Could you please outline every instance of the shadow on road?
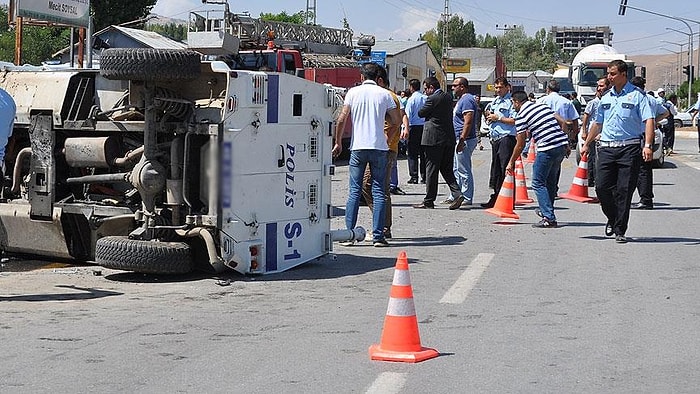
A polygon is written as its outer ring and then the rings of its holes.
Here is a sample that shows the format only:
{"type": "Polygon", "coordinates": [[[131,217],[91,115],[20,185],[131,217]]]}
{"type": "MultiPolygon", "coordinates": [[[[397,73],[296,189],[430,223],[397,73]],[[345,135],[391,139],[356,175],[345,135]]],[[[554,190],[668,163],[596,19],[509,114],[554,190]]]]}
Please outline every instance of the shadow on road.
{"type": "Polygon", "coordinates": [[[45,302],[50,301],[61,301],[84,300],[103,298],[113,296],[123,295],[123,293],[105,290],[102,290],[90,288],[83,288],[71,285],[58,285],[55,287],[78,290],[81,292],[65,293],[39,294],[33,294],[9,296],[0,296],[0,302],[5,301],[45,302]]]}
{"type": "Polygon", "coordinates": [[[133,283],[169,283],[192,282],[211,278],[216,274],[212,272],[194,271],[188,274],[176,275],[163,275],[149,274],[130,272],[122,272],[106,275],[105,278],[111,281],[133,283]]]}
{"type": "MultiPolygon", "coordinates": [[[[695,245],[700,244],[700,239],[696,238],[674,237],[627,237],[629,243],[666,243],[670,244],[674,243],[690,245],[695,245]]],[[[613,237],[599,236],[582,236],[581,239],[593,240],[602,241],[607,241],[609,242],[613,240],[613,237]]]]}

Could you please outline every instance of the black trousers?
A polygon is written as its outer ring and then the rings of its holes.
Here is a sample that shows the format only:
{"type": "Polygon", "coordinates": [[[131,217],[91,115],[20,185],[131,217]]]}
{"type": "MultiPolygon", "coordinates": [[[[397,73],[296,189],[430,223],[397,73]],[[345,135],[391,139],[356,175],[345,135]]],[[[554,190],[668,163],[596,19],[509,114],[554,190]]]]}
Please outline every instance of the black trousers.
{"type": "Polygon", "coordinates": [[[495,190],[490,199],[495,200],[499,193],[505,178],[506,169],[514,149],[516,142],[516,138],[513,136],[507,136],[495,141],[492,141],[492,157],[490,171],[489,187],[495,190]]]}
{"type": "Polygon", "coordinates": [[[411,179],[418,179],[419,173],[421,179],[425,179],[426,175],[426,170],[425,153],[421,143],[423,131],[423,125],[415,125],[413,126],[409,126],[409,132],[407,150],[407,156],[409,175],[411,179]]]}
{"type": "Polygon", "coordinates": [[[647,205],[653,205],[653,200],[654,196],[653,191],[653,171],[652,161],[646,162],[642,160],[639,173],[637,185],[637,190],[639,194],[641,203],[647,205]]]}
{"type": "Polygon", "coordinates": [[[433,205],[436,199],[438,190],[438,172],[440,173],[450,189],[452,196],[456,197],[461,195],[461,190],[456,181],[453,168],[455,145],[450,143],[449,145],[423,146],[426,157],[426,195],[423,202],[427,205],[433,205]]]}
{"type": "Polygon", "coordinates": [[[628,228],[631,201],[636,187],[641,166],[641,147],[638,143],[626,146],[614,148],[599,146],[598,149],[596,183],[596,194],[600,201],[602,211],[612,226],[615,235],[624,235],[628,228]]]}
{"type": "Polygon", "coordinates": [[[667,125],[661,128],[663,135],[663,146],[672,150],[674,146],[675,140],[675,125],[671,120],[667,125]]]}

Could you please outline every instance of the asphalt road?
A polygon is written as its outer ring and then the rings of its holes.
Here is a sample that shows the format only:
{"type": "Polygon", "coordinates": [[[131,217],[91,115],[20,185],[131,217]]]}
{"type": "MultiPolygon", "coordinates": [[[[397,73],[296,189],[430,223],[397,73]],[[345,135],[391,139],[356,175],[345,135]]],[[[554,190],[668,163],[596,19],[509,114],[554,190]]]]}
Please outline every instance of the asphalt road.
{"type": "MultiPolygon", "coordinates": [[[[70,266],[23,260],[5,260],[0,268],[0,392],[35,393],[125,392],[298,393],[639,392],[660,393],[697,392],[700,387],[700,277],[698,220],[700,211],[700,157],[695,136],[680,134],[675,151],[662,169],[655,170],[655,210],[632,212],[627,244],[618,244],[603,234],[604,218],[598,205],[559,200],[556,204],[560,229],[533,229],[535,203],[519,208],[520,220],[501,220],[474,206],[451,212],[443,205],[434,210],[414,210],[409,205],[422,201],[423,185],[402,185],[408,196],[395,196],[393,237],[390,248],[373,248],[369,242],[352,247],[336,246],[333,254],[285,273],[261,277],[191,275],[177,278],[151,277],[86,266],[70,266]],[[396,258],[400,251],[407,252],[422,345],[437,349],[441,356],[416,364],[369,361],[367,348],[380,340],[396,258]]],[[[486,201],[490,151],[475,151],[476,202],[486,201]]],[[[334,204],[344,206],[348,171],[340,164],[333,182],[334,204]]],[[[573,158],[565,162],[560,183],[561,192],[569,189],[576,167],[573,158]]],[[[363,207],[359,224],[371,227],[369,212],[363,207]]],[[[401,160],[400,175],[406,181],[406,160],[401,160]]],[[[335,218],[333,228],[343,227],[343,218],[335,218]]],[[[440,186],[443,199],[448,188],[440,186]]]]}

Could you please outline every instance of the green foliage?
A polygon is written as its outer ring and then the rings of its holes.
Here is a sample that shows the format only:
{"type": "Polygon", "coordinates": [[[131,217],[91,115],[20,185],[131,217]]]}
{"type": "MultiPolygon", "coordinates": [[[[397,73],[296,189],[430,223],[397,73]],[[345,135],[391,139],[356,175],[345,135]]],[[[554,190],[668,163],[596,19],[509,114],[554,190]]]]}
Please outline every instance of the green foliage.
{"type": "Polygon", "coordinates": [[[178,41],[186,41],[187,37],[187,26],[184,24],[169,23],[167,24],[155,24],[146,26],[146,30],[156,32],[171,39],[178,41]]]}
{"type": "Polygon", "coordinates": [[[270,13],[261,13],[259,19],[269,21],[283,22],[297,24],[305,24],[307,12],[302,10],[294,14],[287,14],[285,10],[278,14],[270,13]]]}
{"type": "MultiPolygon", "coordinates": [[[[452,16],[447,23],[448,31],[447,40],[450,47],[472,47],[476,46],[477,42],[474,25],[472,21],[465,22],[460,16],[452,16]]],[[[435,28],[423,34],[422,39],[428,42],[429,46],[437,59],[441,59],[443,51],[442,40],[442,33],[445,22],[440,20],[435,28]]]]}
{"type": "MultiPolygon", "coordinates": [[[[527,37],[522,26],[507,30],[501,36],[493,36],[488,33],[476,36],[473,21],[464,22],[460,16],[453,16],[448,22],[448,33],[447,40],[450,48],[466,48],[470,47],[485,48],[498,48],[504,60],[509,71],[530,70],[540,70],[551,71],[555,66],[557,61],[563,61],[565,55],[556,45],[550,33],[543,29],[537,32],[534,37],[527,37]]],[[[440,61],[442,57],[442,29],[444,22],[440,20],[435,28],[424,33],[421,38],[427,42],[432,51],[440,61]]]]}
{"type": "MultiPolygon", "coordinates": [[[[55,52],[69,45],[70,41],[70,29],[64,28],[41,27],[35,26],[25,26],[23,30],[23,40],[24,44],[22,54],[22,63],[37,65],[43,61],[50,60],[55,52]]],[[[9,28],[6,6],[0,6],[0,61],[14,62],[15,38],[15,30],[9,28]]]]}
{"type": "Polygon", "coordinates": [[[8,21],[7,6],[3,4],[0,8],[0,61],[13,62],[14,56],[14,31],[10,31],[8,21]]]}
{"type": "Polygon", "coordinates": [[[111,25],[117,25],[145,18],[149,15],[157,0],[129,0],[128,3],[122,0],[92,0],[91,3],[93,14],[94,25],[95,31],[99,31],[111,25]]]}
{"type": "MultiPolygon", "coordinates": [[[[23,34],[22,63],[38,65],[43,61],[51,59],[52,54],[70,45],[70,35],[71,29],[67,28],[30,26],[25,25],[22,30],[23,34]]],[[[123,0],[93,0],[91,4],[93,13],[95,32],[113,24],[120,24],[147,17],[157,0],[130,0],[127,7],[123,0]]],[[[0,10],[0,61],[14,62],[15,31],[9,29],[6,5],[1,5],[0,10]]],[[[177,29],[173,29],[173,38],[177,36],[177,29]]]]}
{"type": "Polygon", "coordinates": [[[693,82],[691,86],[691,102],[687,104],[688,90],[688,82],[684,81],[675,93],[678,97],[679,102],[678,109],[685,109],[690,105],[694,104],[697,98],[697,93],[700,92],[700,79],[696,78],[693,82]]]}

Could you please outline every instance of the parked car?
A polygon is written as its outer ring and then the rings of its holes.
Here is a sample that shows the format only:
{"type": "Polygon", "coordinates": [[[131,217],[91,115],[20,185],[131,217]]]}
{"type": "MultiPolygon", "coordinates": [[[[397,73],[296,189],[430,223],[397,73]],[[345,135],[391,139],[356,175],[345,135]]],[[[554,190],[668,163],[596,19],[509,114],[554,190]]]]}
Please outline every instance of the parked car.
{"type": "Polygon", "coordinates": [[[692,116],[691,112],[694,107],[690,107],[684,111],[680,112],[680,110],[674,117],[675,128],[685,127],[689,127],[693,126],[692,116]]]}
{"type": "MultiPolygon", "coordinates": [[[[695,106],[692,106],[683,111],[679,111],[674,117],[674,123],[676,128],[687,127],[692,127],[693,125],[692,116],[691,112],[695,106]]],[[[658,123],[661,125],[666,125],[668,121],[667,119],[664,119],[658,123]]]]}
{"type": "MultiPolygon", "coordinates": [[[[481,119],[481,128],[477,131],[481,137],[485,137],[489,136],[490,132],[489,126],[486,121],[482,110],[481,119]]],[[[480,96],[480,102],[481,108],[485,108],[492,102],[497,98],[494,96],[480,96]]]]}

